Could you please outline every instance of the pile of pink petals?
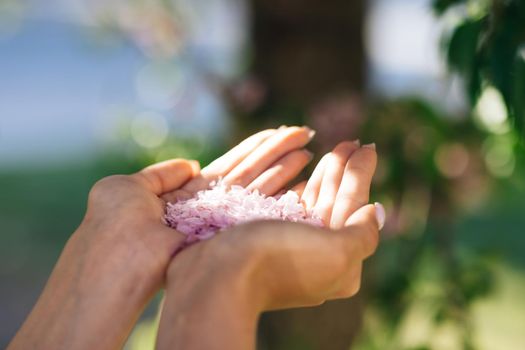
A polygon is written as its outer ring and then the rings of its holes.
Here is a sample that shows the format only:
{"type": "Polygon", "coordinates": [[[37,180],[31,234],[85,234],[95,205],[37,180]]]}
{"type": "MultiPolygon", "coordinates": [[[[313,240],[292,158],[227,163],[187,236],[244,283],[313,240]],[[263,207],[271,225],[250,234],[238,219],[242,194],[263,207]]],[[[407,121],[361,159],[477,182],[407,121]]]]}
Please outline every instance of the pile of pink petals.
{"type": "Polygon", "coordinates": [[[250,191],[240,186],[229,187],[219,182],[211,185],[210,189],[198,192],[193,198],[167,204],[165,219],[167,225],[186,235],[186,244],[191,244],[198,241],[208,239],[220,231],[235,225],[257,220],[277,220],[306,223],[317,226],[323,226],[321,219],[308,212],[301,203],[297,193],[291,191],[276,197],[266,196],[256,191],[250,191]]]}

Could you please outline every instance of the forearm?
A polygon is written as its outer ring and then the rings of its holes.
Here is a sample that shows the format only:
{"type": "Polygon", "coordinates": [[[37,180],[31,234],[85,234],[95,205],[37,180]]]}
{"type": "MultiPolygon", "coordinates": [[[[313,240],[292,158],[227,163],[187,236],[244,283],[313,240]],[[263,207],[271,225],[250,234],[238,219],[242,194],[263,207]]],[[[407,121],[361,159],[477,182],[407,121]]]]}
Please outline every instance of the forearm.
{"type": "Polygon", "coordinates": [[[162,350],[185,349],[233,349],[240,349],[244,350],[255,349],[258,313],[248,307],[245,302],[230,294],[225,289],[221,290],[203,290],[190,297],[168,291],[163,309],[157,342],[157,349],[162,350]]]}
{"type": "Polygon", "coordinates": [[[107,251],[103,245],[94,250],[84,250],[81,241],[72,239],[66,246],[49,279],[44,291],[22,327],[8,348],[9,350],[30,349],[116,349],[122,347],[130,331],[149,299],[155,291],[153,284],[145,277],[145,273],[134,267],[136,258],[133,251],[124,247],[107,251]]]}

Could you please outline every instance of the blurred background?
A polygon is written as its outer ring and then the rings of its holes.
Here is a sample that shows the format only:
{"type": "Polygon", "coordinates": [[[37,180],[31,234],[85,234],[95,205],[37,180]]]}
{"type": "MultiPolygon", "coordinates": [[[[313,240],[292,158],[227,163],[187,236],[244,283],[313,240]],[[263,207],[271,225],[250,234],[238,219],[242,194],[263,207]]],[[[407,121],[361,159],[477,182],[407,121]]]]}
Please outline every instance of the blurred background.
{"type": "MultiPolygon", "coordinates": [[[[372,198],[384,203],[389,214],[380,250],[366,265],[362,292],[352,300],[329,302],[320,307],[264,314],[259,333],[259,349],[481,349],[494,350],[523,349],[525,342],[525,195],[523,125],[525,118],[525,0],[332,0],[328,1],[300,0],[0,0],[0,347],[5,347],[35,302],[64,244],[81,220],[89,187],[103,175],[132,172],[149,163],[174,157],[192,157],[206,163],[255,130],[287,124],[306,124],[318,130],[311,148],[320,154],[345,138],[377,142],[380,159],[372,198]]],[[[127,349],[153,349],[159,296],[150,306],[127,343],[127,349]]]]}

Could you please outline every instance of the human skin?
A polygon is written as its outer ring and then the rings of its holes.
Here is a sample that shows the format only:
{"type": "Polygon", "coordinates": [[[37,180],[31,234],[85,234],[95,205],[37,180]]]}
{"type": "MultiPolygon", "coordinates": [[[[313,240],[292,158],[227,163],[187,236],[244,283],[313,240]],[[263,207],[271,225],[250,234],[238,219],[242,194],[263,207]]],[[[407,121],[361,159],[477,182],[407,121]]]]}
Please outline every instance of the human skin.
{"type": "Polygon", "coordinates": [[[254,349],[256,342],[256,329],[259,316],[263,311],[286,308],[318,305],[327,300],[350,297],[359,291],[363,261],[375,251],[378,243],[378,232],[384,223],[385,213],[381,204],[367,205],[371,181],[376,165],[375,144],[361,146],[356,142],[343,142],[321,160],[308,182],[295,186],[306,207],[322,217],[326,227],[320,228],[301,224],[277,222],[259,222],[238,226],[218,235],[213,239],[196,244],[181,252],[170,265],[168,272],[165,301],[162,311],[156,349],[254,349]]]}
{"type": "Polygon", "coordinates": [[[28,349],[118,349],[122,347],[134,324],[152,296],[164,285],[166,272],[173,254],[184,241],[185,236],[164,225],[163,218],[166,201],[189,195],[207,186],[210,181],[223,177],[226,183],[232,183],[248,186],[255,181],[259,181],[264,191],[269,194],[275,193],[300,172],[311,158],[311,154],[303,149],[313,135],[309,128],[285,127],[277,130],[265,130],[249,138],[200,172],[197,162],[177,159],[153,165],[133,175],[117,175],[102,179],[91,190],[88,200],[88,208],[82,223],[69,239],[39,299],[21,328],[8,347],[9,350],[28,349]],[[277,170],[280,176],[268,177],[266,172],[277,170]]]}

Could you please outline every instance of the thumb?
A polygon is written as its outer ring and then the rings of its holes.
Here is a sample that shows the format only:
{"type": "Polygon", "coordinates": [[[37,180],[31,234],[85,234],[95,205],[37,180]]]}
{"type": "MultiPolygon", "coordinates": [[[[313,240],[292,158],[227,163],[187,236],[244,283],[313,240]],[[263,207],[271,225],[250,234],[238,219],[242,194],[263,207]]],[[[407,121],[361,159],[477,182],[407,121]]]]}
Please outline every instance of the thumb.
{"type": "Polygon", "coordinates": [[[358,254],[365,258],[373,254],[375,251],[379,242],[379,230],[384,226],[385,218],[385,211],[383,206],[379,203],[365,205],[359,209],[350,216],[345,225],[345,228],[340,231],[342,231],[350,236],[350,243],[358,250],[358,254]]]}
{"type": "Polygon", "coordinates": [[[159,196],[163,194],[177,189],[194,176],[200,172],[199,162],[182,159],[172,159],[151,165],[132,175],[139,180],[152,192],[159,196]]]}

